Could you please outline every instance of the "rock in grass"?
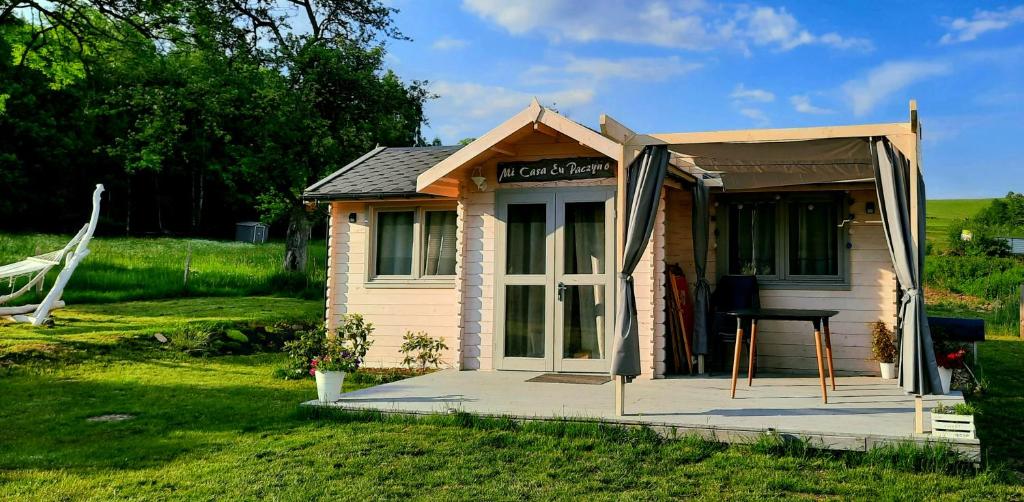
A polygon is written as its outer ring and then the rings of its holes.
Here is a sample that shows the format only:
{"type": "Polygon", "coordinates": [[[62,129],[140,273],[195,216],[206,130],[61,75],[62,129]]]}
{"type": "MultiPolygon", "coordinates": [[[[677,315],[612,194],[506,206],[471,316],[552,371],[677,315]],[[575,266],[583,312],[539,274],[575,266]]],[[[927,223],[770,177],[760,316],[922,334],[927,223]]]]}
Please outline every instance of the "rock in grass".
{"type": "Polygon", "coordinates": [[[228,329],[225,334],[229,339],[233,340],[242,344],[245,344],[249,342],[249,338],[243,333],[239,330],[235,329],[228,329]]]}
{"type": "Polygon", "coordinates": [[[92,422],[115,422],[133,419],[135,415],[125,414],[107,414],[87,418],[86,420],[92,422]]]}
{"type": "Polygon", "coordinates": [[[166,343],[169,341],[167,337],[162,333],[157,333],[153,335],[155,336],[154,337],[158,342],[162,343],[166,343]]]}

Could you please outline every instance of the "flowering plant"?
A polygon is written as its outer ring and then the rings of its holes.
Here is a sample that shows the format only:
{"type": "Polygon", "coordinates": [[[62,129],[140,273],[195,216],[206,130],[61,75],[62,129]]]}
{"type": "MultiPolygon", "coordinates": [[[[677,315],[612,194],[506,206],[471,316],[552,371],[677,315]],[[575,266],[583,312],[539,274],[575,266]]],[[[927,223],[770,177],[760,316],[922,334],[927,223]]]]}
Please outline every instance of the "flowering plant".
{"type": "Polygon", "coordinates": [[[939,353],[937,356],[937,363],[939,367],[950,369],[964,368],[964,362],[967,352],[963,347],[955,350],[946,352],[939,353]]]}
{"type": "Polygon", "coordinates": [[[336,336],[328,338],[324,344],[323,352],[315,357],[310,362],[310,374],[314,375],[316,371],[339,371],[349,373],[356,371],[360,366],[362,362],[362,357],[344,340],[336,336]]]}

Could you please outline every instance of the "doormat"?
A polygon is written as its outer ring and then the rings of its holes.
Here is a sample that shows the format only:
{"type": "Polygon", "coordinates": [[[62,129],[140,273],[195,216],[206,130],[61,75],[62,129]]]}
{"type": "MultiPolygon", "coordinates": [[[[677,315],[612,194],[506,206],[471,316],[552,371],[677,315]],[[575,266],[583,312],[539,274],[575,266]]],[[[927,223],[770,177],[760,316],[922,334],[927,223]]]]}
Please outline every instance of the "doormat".
{"type": "Polygon", "coordinates": [[[611,377],[607,375],[588,375],[576,374],[554,373],[545,373],[529,379],[526,382],[555,383],[580,384],[595,385],[601,385],[611,380],[611,377]]]}

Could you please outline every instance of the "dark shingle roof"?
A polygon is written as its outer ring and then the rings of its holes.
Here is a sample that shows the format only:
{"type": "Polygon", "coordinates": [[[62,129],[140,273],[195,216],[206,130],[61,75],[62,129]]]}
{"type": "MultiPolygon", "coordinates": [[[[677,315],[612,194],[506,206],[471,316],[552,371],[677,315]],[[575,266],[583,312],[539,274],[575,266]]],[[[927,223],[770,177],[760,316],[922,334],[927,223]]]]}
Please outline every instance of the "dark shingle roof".
{"type": "Polygon", "coordinates": [[[428,147],[379,147],[356,160],[304,190],[304,196],[313,199],[357,199],[419,195],[416,191],[416,180],[418,175],[445,159],[461,148],[461,146],[432,146],[428,147]]]}

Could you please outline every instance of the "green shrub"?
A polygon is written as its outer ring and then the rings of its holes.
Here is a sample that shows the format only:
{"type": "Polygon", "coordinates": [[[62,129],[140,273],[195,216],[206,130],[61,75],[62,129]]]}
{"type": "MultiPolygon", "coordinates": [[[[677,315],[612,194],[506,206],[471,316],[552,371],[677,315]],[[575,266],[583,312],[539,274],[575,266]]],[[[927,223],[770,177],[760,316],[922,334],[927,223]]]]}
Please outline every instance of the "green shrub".
{"type": "Polygon", "coordinates": [[[972,295],[990,301],[1019,294],[1020,285],[1024,282],[1024,260],[1014,257],[964,256],[931,256],[925,263],[925,283],[931,286],[939,287],[957,293],[972,295]]]}
{"type": "Polygon", "coordinates": [[[207,325],[191,324],[187,324],[171,335],[169,339],[171,346],[181,351],[191,355],[205,355],[212,351],[213,345],[214,328],[207,325]]]}
{"type": "Polygon", "coordinates": [[[414,333],[410,331],[404,335],[400,351],[405,356],[403,360],[403,365],[411,369],[415,365],[421,370],[425,369],[429,366],[436,368],[440,366],[440,361],[443,351],[449,349],[442,338],[433,339],[425,332],[418,332],[414,333]]]}

